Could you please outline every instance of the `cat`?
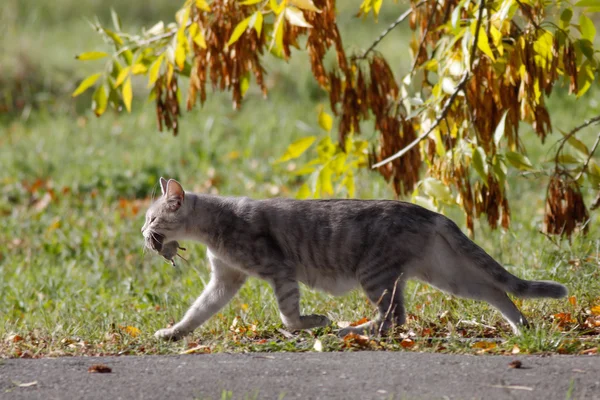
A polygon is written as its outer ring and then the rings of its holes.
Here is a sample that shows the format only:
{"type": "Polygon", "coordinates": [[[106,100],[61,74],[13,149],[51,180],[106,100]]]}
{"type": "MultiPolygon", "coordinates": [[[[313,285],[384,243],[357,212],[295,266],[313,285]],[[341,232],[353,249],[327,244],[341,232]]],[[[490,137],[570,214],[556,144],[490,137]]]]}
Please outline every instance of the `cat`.
{"type": "Polygon", "coordinates": [[[528,322],[506,293],[525,298],[551,297],[558,298],[568,295],[566,287],[556,282],[523,280],[511,274],[471,240],[447,217],[414,204],[392,200],[299,200],[278,198],[262,200],[187,193],[176,180],[160,177],[162,196],[149,207],[142,230],[146,246],[171,260],[176,256],[179,240],[195,240],[205,244],[211,268],[211,278],[201,294],[179,322],[169,328],[156,331],[155,338],[177,340],[193,331],[229,302],[250,275],[268,282],[273,288],[283,324],[290,330],[306,329],[330,325],[330,320],[324,315],[300,315],[299,283],[336,295],[341,295],[359,286],[378,310],[378,318],[359,326],[342,328],[337,334],[344,336],[350,333],[383,334],[392,327],[405,324],[403,289],[407,279],[416,278],[444,291],[461,297],[487,301],[501,312],[517,335],[521,326],[528,326],[528,322]]]}

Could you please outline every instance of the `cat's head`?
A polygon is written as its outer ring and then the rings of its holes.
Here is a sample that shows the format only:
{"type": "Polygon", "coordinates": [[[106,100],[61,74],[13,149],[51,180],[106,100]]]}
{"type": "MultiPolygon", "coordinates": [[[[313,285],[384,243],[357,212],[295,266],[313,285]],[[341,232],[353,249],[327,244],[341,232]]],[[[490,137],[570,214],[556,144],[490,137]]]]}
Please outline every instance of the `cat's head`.
{"type": "Polygon", "coordinates": [[[145,245],[150,249],[158,251],[160,253],[163,248],[163,244],[185,237],[185,217],[187,209],[190,205],[186,201],[185,191],[177,181],[172,179],[167,180],[161,177],[160,184],[162,195],[151,205],[146,213],[145,222],[141,230],[145,240],[145,245]]]}

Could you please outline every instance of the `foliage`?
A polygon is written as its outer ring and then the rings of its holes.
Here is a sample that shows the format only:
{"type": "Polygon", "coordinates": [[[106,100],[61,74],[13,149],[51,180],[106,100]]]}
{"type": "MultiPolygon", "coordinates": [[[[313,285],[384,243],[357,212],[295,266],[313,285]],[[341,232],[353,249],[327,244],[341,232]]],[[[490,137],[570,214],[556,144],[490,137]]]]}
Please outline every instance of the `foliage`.
{"type": "MultiPolygon", "coordinates": [[[[469,230],[473,232],[474,218],[486,213],[489,226],[509,226],[510,210],[506,194],[507,168],[550,175],[546,210],[545,231],[569,235],[589,219],[580,188],[585,182],[600,190],[600,165],[592,159],[594,151],[576,137],[578,128],[561,138],[553,169],[543,165],[532,166],[520,137],[520,123],[529,123],[542,143],[553,128],[545,100],[557,83],[567,82],[571,93],[579,97],[587,92],[596,78],[598,63],[594,41],[597,32],[589,15],[600,10],[600,2],[589,0],[556,3],[542,0],[513,0],[491,1],[456,0],[411,2],[410,8],[365,52],[348,56],[337,26],[334,0],[261,0],[227,1],[187,0],[172,23],[166,26],[162,22],[139,35],[122,34],[118,17],[113,13],[114,31],[97,24],[96,28],[116,48],[113,56],[100,52],[81,53],[79,59],[107,58],[105,71],[82,80],[75,96],[103,78],[95,90],[93,107],[97,115],[104,113],[109,102],[119,108],[118,97],[130,111],[132,98],[131,75],[146,74],[156,106],[159,127],[170,129],[177,135],[181,93],[179,77],[189,77],[187,110],[206,100],[206,83],[221,91],[231,91],[235,109],[240,105],[252,76],[266,97],[264,58],[266,51],[287,60],[303,38],[315,80],[329,94],[331,111],[338,117],[338,145],[331,144],[327,136],[316,146],[317,158],[301,171],[314,172],[313,196],[333,195],[332,179],[340,179],[349,195],[356,168],[368,165],[361,161],[345,163],[346,150],[358,148],[367,152],[365,141],[353,146],[354,136],[363,131],[362,122],[372,118],[379,138],[369,153],[369,162],[390,182],[398,195],[412,193],[413,200],[437,209],[444,203],[462,206],[469,230]],[[414,35],[410,45],[413,58],[412,68],[403,79],[397,80],[385,57],[374,50],[381,38],[408,16],[414,35]],[[575,147],[577,158],[562,152],[565,143],[575,147]],[[329,51],[335,52],[334,66],[326,67],[325,58],[329,51]],[[423,177],[423,164],[428,168],[423,177]]],[[[358,15],[379,14],[382,1],[364,0],[358,15]]],[[[298,197],[307,197],[309,189],[303,185],[298,197]]]]}

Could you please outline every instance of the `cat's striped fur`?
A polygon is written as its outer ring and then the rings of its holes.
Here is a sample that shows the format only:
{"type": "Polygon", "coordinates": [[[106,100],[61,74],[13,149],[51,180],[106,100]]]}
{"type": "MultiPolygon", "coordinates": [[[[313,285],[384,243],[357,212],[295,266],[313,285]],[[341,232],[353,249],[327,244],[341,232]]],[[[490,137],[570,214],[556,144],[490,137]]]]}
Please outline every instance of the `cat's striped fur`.
{"type": "Polygon", "coordinates": [[[407,279],[416,278],[458,296],[486,301],[500,310],[515,331],[528,322],[505,293],[511,293],[520,297],[564,297],[567,293],[566,287],[554,282],[523,280],[511,274],[471,240],[448,218],[414,204],[388,200],[305,200],[279,199],[257,200],[186,193],[178,182],[161,178],[162,196],[148,210],[142,231],[149,248],[170,253],[167,258],[173,256],[173,241],[196,240],[206,244],[212,269],[211,280],[180,322],[171,328],[158,331],[156,337],[177,339],[191,332],[229,302],[250,275],[269,281],[274,290],[283,323],[291,330],[328,325],[329,319],[320,315],[300,315],[298,282],[339,296],[356,287],[361,287],[371,302],[378,307],[379,317],[366,325],[341,329],[340,334],[368,331],[372,333],[382,332],[394,324],[404,324],[403,288],[407,279]]]}

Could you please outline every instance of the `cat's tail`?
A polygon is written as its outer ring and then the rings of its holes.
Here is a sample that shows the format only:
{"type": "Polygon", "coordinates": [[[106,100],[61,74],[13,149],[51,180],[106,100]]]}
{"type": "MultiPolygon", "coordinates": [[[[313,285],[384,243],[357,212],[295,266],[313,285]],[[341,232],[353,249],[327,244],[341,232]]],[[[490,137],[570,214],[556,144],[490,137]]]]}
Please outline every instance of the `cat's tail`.
{"type": "Polygon", "coordinates": [[[476,265],[476,267],[489,275],[496,286],[507,292],[511,293],[522,298],[540,298],[544,297],[555,298],[560,298],[565,297],[568,293],[567,288],[562,284],[552,281],[531,281],[522,279],[510,273],[480,247],[466,236],[455,223],[444,217],[441,226],[441,231],[443,236],[450,245],[452,249],[476,265]]]}

